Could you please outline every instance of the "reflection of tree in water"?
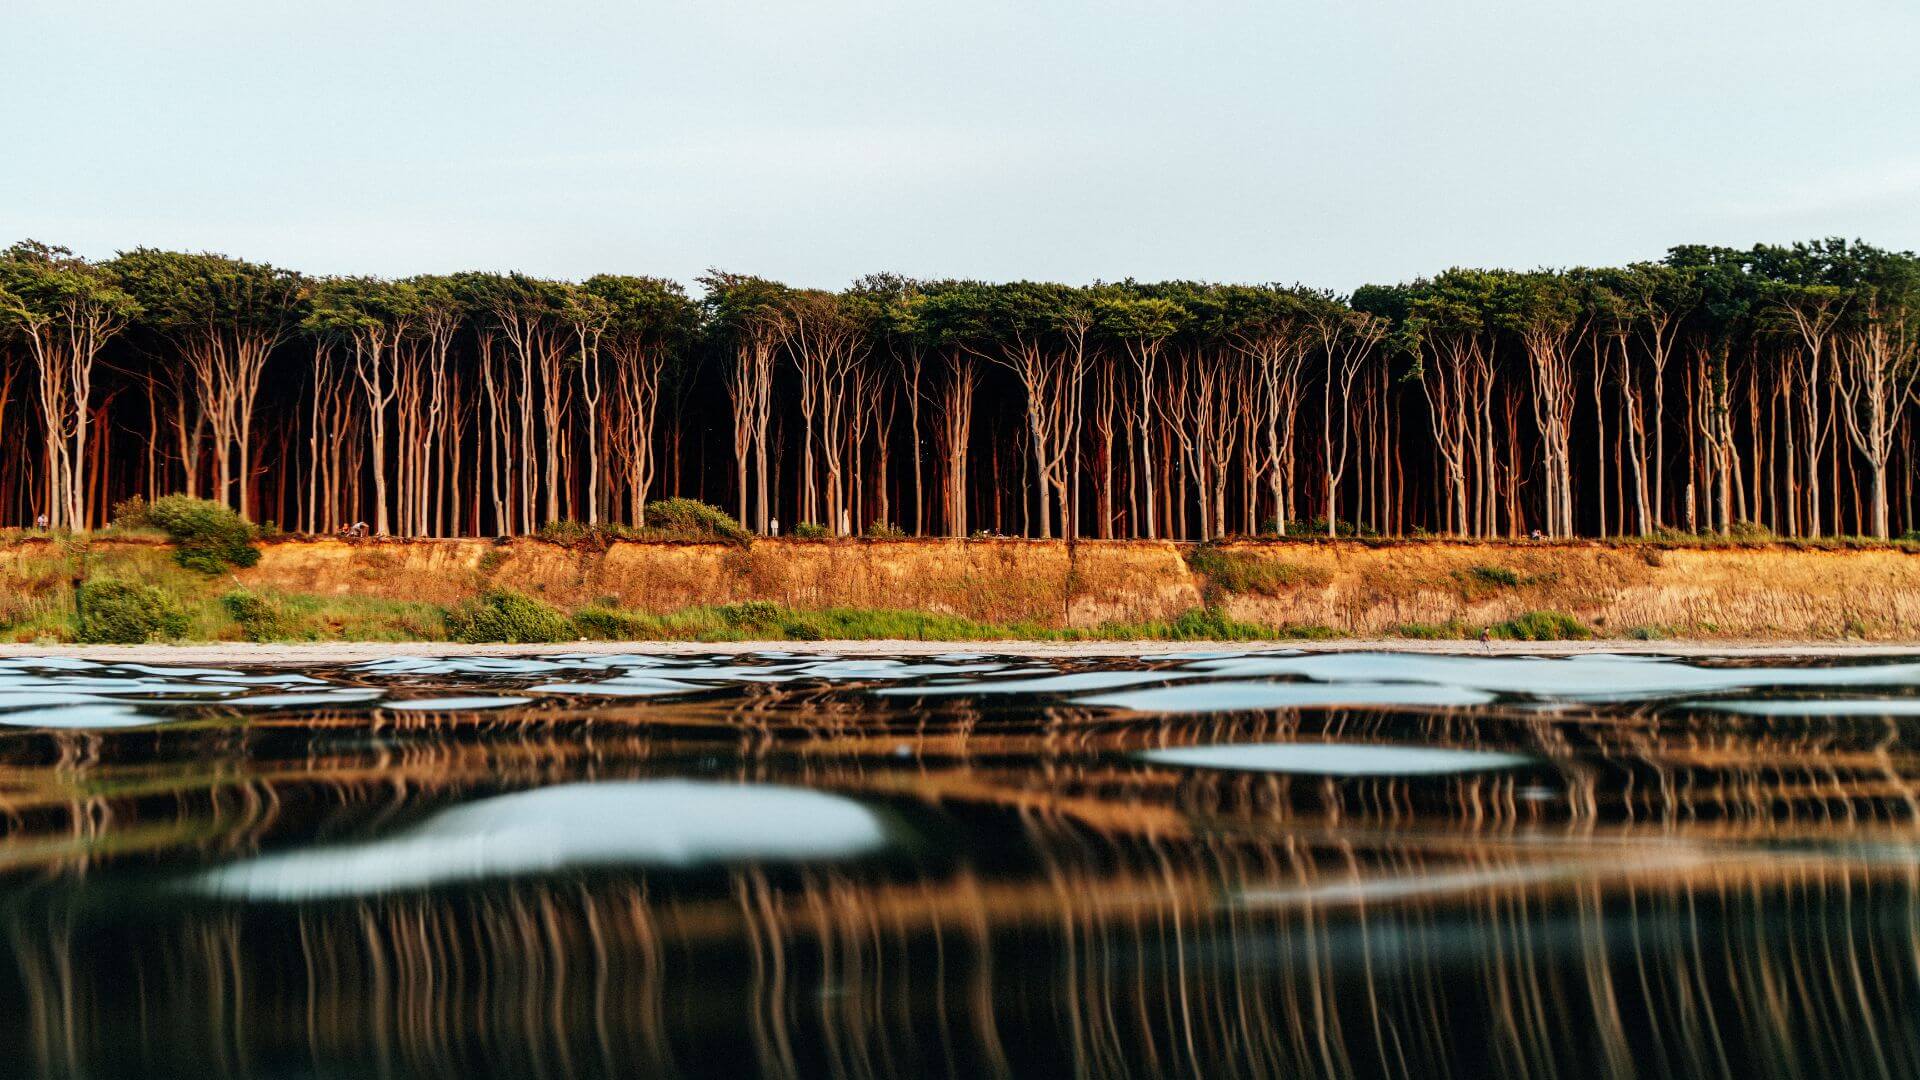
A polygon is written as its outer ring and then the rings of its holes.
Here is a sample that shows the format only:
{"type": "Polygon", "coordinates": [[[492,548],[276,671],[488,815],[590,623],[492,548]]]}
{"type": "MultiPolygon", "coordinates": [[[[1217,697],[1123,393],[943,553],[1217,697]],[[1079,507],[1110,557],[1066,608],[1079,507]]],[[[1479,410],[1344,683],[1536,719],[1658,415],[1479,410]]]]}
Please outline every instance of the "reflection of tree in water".
{"type": "Polygon", "coordinates": [[[0,1014],[43,1072],[111,1074],[199,1064],[218,1077],[318,1066],[394,1075],[1264,1075],[1913,1074],[1920,1071],[1914,758],[1888,719],[1800,721],[1638,711],[1420,713],[1357,711],[1197,716],[1167,721],[959,700],[879,718],[858,696],[800,691],[664,707],[534,712],[459,718],[348,713],[188,732],[40,736],[5,749],[4,855],[23,877],[43,879],[6,913],[13,977],[0,980],[0,1014]],[[216,858],[382,833],[464,799],[562,781],[688,775],[814,786],[903,811],[925,849],[837,867],[757,867],[698,873],[593,872],[317,904],[221,904],[142,892],[116,902],[114,876],[190,847],[216,858]],[[1132,756],[1155,746],[1292,740],[1402,743],[1527,753],[1537,766],[1430,778],[1301,776],[1168,768],[1132,756]]]}

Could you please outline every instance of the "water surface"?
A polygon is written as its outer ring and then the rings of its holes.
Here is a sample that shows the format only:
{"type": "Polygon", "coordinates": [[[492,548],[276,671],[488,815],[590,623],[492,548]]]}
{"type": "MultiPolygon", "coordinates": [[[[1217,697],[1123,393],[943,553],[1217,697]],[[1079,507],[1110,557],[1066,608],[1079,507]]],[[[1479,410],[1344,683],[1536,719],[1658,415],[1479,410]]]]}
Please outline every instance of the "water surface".
{"type": "Polygon", "coordinates": [[[1920,662],[1747,663],[1653,658],[1211,654],[1077,661],[983,655],[414,657],[286,671],[0,659],[0,1050],[9,1076],[410,1077],[677,1076],[1916,1076],[1920,1064],[1920,662]]]}

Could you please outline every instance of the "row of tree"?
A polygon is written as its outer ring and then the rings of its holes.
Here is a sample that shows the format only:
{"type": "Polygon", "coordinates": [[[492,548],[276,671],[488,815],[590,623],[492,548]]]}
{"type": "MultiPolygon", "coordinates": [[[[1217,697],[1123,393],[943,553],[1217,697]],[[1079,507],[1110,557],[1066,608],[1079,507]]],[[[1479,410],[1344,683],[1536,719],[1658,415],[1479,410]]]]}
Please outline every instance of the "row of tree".
{"type": "Polygon", "coordinates": [[[100,525],[116,499],[186,490],[292,529],[327,531],[364,519],[378,532],[428,536],[528,533],[553,520],[639,524],[649,498],[685,494],[727,504],[760,532],[803,521],[835,530],[1195,539],[1265,531],[1606,535],[1763,525],[1786,535],[1891,534],[1915,527],[1914,417],[1920,364],[1920,258],[1832,239],[1787,247],[1674,248],[1664,260],[1614,268],[1521,272],[1458,269],[1404,285],[1363,287],[1347,297],[1301,287],[1127,282],[1089,286],[868,277],[837,293],[715,271],[695,298],[671,280],[606,275],[575,283],[482,272],[405,279],[318,278],[218,255],[135,250],[101,262],[28,241],[0,254],[0,445],[20,451],[0,457],[0,524],[100,525]]]}

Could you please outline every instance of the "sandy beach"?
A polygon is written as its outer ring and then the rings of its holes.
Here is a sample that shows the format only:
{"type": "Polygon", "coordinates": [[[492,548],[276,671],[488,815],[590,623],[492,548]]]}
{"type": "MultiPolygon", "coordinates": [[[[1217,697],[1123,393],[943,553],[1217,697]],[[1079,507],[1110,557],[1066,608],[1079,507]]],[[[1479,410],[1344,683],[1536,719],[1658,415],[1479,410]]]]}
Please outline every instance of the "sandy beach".
{"type": "Polygon", "coordinates": [[[1221,651],[1242,653],[1371,651],[1435,654],[1569,656],[1612,654],[1694,657],[1841,659],[1920,654],[1920,642],[1643,641],[1631,640],[1548,641],[1437,641],[1386,639],[1292,642],[1184,642],[1144,641],[1060,642],[1001,640],[954,642],[898,640],[714,642],[656,641],[516,645],[437,642],[340,642],[285,644],[219,643],[120,645],[0,644],[0,658],[62,657],[108,662],[205,665],[333,665],[401,656],[529,656],[575,654],[709,655],[766,652],[839,655],[924,655],[975,653],[1042,658],[1139,657],[1221,651]]]}

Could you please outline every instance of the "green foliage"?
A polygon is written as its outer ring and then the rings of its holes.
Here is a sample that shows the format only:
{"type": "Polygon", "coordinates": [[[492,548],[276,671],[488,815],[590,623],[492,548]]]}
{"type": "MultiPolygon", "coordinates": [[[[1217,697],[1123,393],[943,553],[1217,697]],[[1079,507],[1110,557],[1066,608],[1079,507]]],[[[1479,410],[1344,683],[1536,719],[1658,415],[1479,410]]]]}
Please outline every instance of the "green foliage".
{"type": "Polygon", "coordinates": [[[538,539],[561,546],[574,547],[593,536],[592,528],[583,523],[568,519],[547,522],[539,527],[536,532],[538,539]]]}
{"type": "Polygon", "coordinates": [[[222,503],[173,494],[154,501],[146,510],[145,519],[151,526],[166,532],[176,547],[175,558],[184,567],[207,573],[219,573],[230,567],[249,567],[258,561],[259,553],[254,544],[257,534],[255,527],[222,503]]]}
{"type": "Polygon", "coordinates": [[[746,544],[752,536],[734,517],[715,507],[693,499],[675,497],[647,503],[644,513],[647,535],[652,538],[706,541],[720,540],[746,544]]]}
{"type": "Polygon", "coordinates": [[[1488,628],[1488,636],[1499,639],[1533,641],[1584,640],[1594,637],[1591,629],[1572,616],[1552,611],[1530,611],[1506,622],[1488,628]]]}
{"type": "MultiPolygon", "coordinates": [[[[1294,519],[1288,522],[1284,535],[1296,539],[1324,539],[1330,536],[1342,539],[1366,539],[1378,537],[1377,531],[1370,526],[1341,520],[1330,522],[1323,515],[1309,520],[1294,519]]],[[[1278,520],[1268,522],[1266,530],[1270,535],[1279,533],[1278,520]]]]}
{"type": "Polygon", "coordinates": [[[220,601],[227,613],[239,626],[245,639],[251,642],[270,642],[287,640],[293,635],[289,621],[279,605],[249,590],[238,589],[222,594],[220,601]]]}
{"type": "Polygon", "coordinates": [[[549,604],[513,590],[496,589],[461,603],[448,611],[446,618],[447,629],[451,640],[469,643],[552,643],[572,639],[572,621],[549,604]]]}
{"type": "Polygon", "coordinates": [[[1481,584],[1499,587],[1519,587],[1522,583],[1522,578],[1517,572],[1505,567],[1484,564],[1471,567],[1464,572],[1456,571],[1456,575],[1462,575],[1481,584]]]}
{"type": "Polygon", "coordinates": [[[1451,620],[1444,623],[1426,623],[1416,622],[1402,624],[1395,629],[1395,636],[1415,640],[1459,640],[1472,636],[1465,625],[1457,620],[1451,620]]]}
{"type": "Polygon", "coordinates": [[[124,282],[111,269],[88,262],[66,248],[25,239],[0,252],[0,339],[11,334],[50,342],[65,334],[71,339],[90,335],[98,345],[142,311],[139,303],[124,287],[124,282]]]}
{"type": "Polygon", "coordinates": [[[1187,610],[1165,627],[1164,633],[1151,635],[1169,640],[1214,640],[1223,641],[1268,639],[1276,636],[1266,628],[1232,619],[1217,607],[1204,607],[1187,610]]]}
{"type": "Polygon", "coordinates": [[[113,526],[128,529],[144,529],[154,527],[150,515],[150,507],[144,496],[137,494],[113,504],[110,519],[113,526]]]}
{"type": "Polygon", "coordinates": [[[782,607],[769,601],[759,600],[749,600],[721,606],[715,609],[716,615],[729,626],[746,629],[770,627],[781,620],[786,613],[782,607]]]}
{"type": "Polygon", "coordinates": [[[1209,589],[1231,594],[1282,595],[1292,587],[1325,584],[1325,574],[1303,567],[1242,552],[1226,550],[1211,544],[1200,544],[1186,555],[1190,570],[1206,579],[1209,589]]]}
{"type": "Polygon", "coordinates": [[[823,540],[831,538],[831,533],[824,525],[813,522],[801,522],[792,528],[791,538],[801,540],[823,540]]]}
{"type": "Polygon", "coordinates": [[[900,528],[890,523],[880,522],[871,523],[865,533],[866,537],[872,539],[891,540],[904,539],[907,534],[900,528]]]}
{"type": "Polygon", "coordinates": [[[157,587],[108,579],[86,582],[80,586],[76,599],[78,614],[75,637],[77,641],[90,644],[137,644],[180,637],[188,630],[188,619],[172,596],[157,587]]]}
{"type": "Polygon", "coordinates": [[[1773,529],[1760,524],[1748,521],[1739,521],[1731,524],[1726,533],[1727,537],[1736,543],[1765,545],[1779,542],[1781,538],[1773,529]]]}

